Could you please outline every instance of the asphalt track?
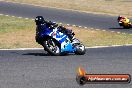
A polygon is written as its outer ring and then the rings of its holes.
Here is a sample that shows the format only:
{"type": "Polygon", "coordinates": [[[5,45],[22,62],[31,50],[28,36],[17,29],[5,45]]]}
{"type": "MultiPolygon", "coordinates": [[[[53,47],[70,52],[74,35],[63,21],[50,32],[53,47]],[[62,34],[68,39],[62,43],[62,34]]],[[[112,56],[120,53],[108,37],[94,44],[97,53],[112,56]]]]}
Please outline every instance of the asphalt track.
{"type": "Polygon", "coordinates": [[[77,68],[80,66],[84,67],[85,70],[86,68],[87,73],[102,74],[110,74],[108,73],[117,74],[126,73],[132,75],[132,53],[131,55],[132,50],[132,46],[123,46],[121,47],[98,48],[94,48],[88,49],[87,50],[86,54],[81,56],[77,55],[59,56],[50,56],[45,52],[42,50],[12,50],[6,51],[8,50],[2,51],[1,49],[0,54],[0,88],[132,88],[132,84],[87,84],[81,87],[76,83],[76,76],[77,68]]]}
{"type": "Polygon", "coordinates": [[[75,11],[66,10],[51,8],[35,6],[30,5],[22,4],[7,2],[0,1],[0,13],[2,14],[6,14],[10,15],[23,17],[34,18],[39,15],[45,16],[44,17],[48,20],[50,20],[58,22],[67,23],[73,25],[71,24],[75,25],[89,27],[99,29],[103,29],[113,31],[118,31],[123,32],[132,33],[132,30],[128,29],[124,30],[120,28],[116,21],[117,17],[108,15],[103,15],[88,13],[81,12],[75,11]]]}

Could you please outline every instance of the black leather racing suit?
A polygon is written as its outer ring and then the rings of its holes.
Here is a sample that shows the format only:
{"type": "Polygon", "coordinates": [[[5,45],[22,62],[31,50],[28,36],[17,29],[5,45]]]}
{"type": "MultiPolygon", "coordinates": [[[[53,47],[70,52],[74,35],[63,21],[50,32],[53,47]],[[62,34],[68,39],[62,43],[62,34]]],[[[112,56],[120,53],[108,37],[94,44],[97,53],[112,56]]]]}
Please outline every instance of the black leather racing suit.
{"type": "Polygon", "coordinates": [[[74,32],[71,32],[73,31],[65,28],[66,27],[60,26],[58,27],[58,24],[57,24],[54,22],[49,21],[45,21],[42,23],[37,25],[36,30],[36,38],[35,36],[36,42],[38,42],[40,45],[42,41],[41,42],[42,39],[38,36],[40,31],[42,31],[46,28],[50,28],[48,29],[51,30],[55,28],[55,26],[56,28],[57,26],[59,30],[60,32],[64,33],[68,36],[71,41],[72,41],[73,36],[75,35],[74,32]]]}

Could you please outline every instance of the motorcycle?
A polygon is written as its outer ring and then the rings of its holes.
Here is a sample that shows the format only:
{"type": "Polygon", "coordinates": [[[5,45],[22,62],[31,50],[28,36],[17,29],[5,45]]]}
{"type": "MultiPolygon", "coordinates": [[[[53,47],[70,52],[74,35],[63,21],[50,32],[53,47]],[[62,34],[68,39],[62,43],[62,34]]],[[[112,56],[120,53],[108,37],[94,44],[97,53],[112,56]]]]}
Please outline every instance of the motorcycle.
{"type": "Polygon", "coordinates": [[[59,27],[53,27],[51,28],[45,28],[42,30],[37,30],[36,38],[36,42],[37,42],[43,46],[45,51],[46,51],[51,55],[57,56],[62,55],[67,55],[69,53],[73,53],[79,55],[84,55],[86,51],[85,46],[76,38],[75,37],[71,43],[71,41],[67,35],[59,31],[59,27]]]}
{"type": "Polygon", "coordinates": [[[122,18],[118,20],[119,25],[123,27],[125,29],[127,29],[132,28],[132,24],[127,17],[125,20],[124,18],[122,18]]]}

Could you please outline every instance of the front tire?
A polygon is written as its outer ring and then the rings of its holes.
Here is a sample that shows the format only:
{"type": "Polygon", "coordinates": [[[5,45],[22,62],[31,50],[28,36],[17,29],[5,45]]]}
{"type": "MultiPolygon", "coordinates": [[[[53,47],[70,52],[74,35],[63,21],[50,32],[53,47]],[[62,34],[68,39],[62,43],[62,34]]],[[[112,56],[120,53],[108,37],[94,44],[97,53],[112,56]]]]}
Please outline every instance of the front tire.
{"type": "Polygon", "coordinates": [[[61,55],[61,49],[59,43],[57,43],[57,41],[51,38],[46,39],[48,40],[44,40],[42,45],[44,48],[50,55],[57,56],[61,55]]]}
{"type": "Polygon", "coordinates": [[[85,46],[82,44],[74,46],[76,47],[76,51],[75,54],[80,55],[84,55],[86,52],[85,46]]]}

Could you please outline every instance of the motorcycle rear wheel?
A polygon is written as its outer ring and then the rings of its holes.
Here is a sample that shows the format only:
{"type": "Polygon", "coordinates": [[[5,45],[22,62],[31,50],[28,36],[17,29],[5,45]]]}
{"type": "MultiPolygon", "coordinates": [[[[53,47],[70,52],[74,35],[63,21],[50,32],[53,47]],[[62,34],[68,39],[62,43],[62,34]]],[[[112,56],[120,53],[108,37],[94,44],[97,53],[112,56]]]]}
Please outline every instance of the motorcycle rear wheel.
{"type": "Polygon", "coordinates": [[[57,56],[61,55],[61,50],[60,46],[57,42],[57,41],[51,38],[47,39],[44,41],[43,42],[44,51],[45,49],[50,55],[57,56]]]}

